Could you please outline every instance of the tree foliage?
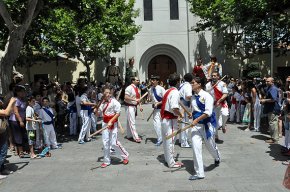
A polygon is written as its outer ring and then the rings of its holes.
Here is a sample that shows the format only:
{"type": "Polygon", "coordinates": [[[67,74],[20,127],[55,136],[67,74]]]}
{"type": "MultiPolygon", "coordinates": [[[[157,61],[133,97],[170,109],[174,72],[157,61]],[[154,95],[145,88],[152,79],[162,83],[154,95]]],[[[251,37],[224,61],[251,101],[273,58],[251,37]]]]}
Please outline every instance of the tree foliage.
{"type": "MultiPolygon", "coordinates": [[[[133,39],[135,34],[141,29],[135,24],[134,20],[138,15],[138,11],[134,9],[135,0],[120,0],[116,1],[110,0],[53,0],[39,1],[37,2],[41,5],[41,11],[35,17],[29,28],[23,41],[24,45],[21,51],[23,56],[29,56],[36,52],[40,53],[47,58],[54,57],[60,53],[64,53],[70,58],[77,58],[85,64],[89,73],[89,65],[97,58],[101,58],[107,56],[112,52],[116,52],[124,45],[128,43],[133,39]]],[[[14,23],[21,23],[24,15],[27,11],[27,1],[23,0],[3,0],[9,12],[14,23]]],[[[0,20],[0,49],[4,49],[9,38],[9,30],[2,18],[0,20]]]]}
{"type": "Polygon", "coordinates": [[[117,52],[123,45],[127,44],[133,39],[135,34],[139,31],[140,27],[135,25],[134,18],[138,16],[138,12],[133,9],[134,4],[134,0],[127,1],[123,0],[116,1],[108,0],[72,0],[67,2],[63,5],[57,6],[55,8],[48,11],[48,17],[42,19],[42,29],[41,46],[44,52],[51,54],[60,53],[65,53],[70,57],[80,59],[84,64],[93,62],[97,58],[101,58],[107,56],[112,52],[117,52]]]}
{"type": "Polygon", "coordinates": [[[200,21],[192,28],[197,32],[205,30],[213,30],[223,35],[224,39],[224,47],[229,54],[240,54],[248,56],[250,52],[257,53],[269,49],[270,43],[272,18],[273,19],[274,31],[274,41],[276,45],[280,41],[289,42],[290,38],[290,33],[289,29],[290,23],[290,15],[289,11],[290,5],[290,0],[283,0],[279,1],[273,0],[198,0],[188,0],[191,5],[191,12],[200,17],[200,21]]]}

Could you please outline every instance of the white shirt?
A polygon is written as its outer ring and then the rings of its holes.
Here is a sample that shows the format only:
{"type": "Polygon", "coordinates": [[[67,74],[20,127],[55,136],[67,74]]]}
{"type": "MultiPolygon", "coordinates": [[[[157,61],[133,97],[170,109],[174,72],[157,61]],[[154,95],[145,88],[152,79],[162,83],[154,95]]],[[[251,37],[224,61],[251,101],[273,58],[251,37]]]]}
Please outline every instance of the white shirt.
{"type": "Polygon", "coordinates": [[[99,92],[101,93],[98,93],[97,97],[98,101],[102,101],[101,100],[103,96],[103,93],[99,92]]]}
{"type": "Polygon", "coordinates": [[[238,103],[241,99],[241,95],[237,92],[235,92],[233,96],[236,100],[238,103]]]}
{"type": "MultiPolygon", "coordinates": [[[[201,91],[197,94],[200,96],[199,101],[203,104],[205,104],[205,111],[202,113],[209,115],[207,116],[211,116],[213,111],[213,107],[214,101],[213,97],[207,92],[203,90],[199,90],[201,91]]],[[[202,112],[198,107],[197,102],[196,104],[196,99],[195,95],[193,95],[191,101],[192,108],[192,112],[196,111],[197,112],[202,112]]]]}
{"type": "MultiPolygon", "coordinates": [[[[164,94],[165,94],[165,90],[162,86],[158,85],[154,88],[156,89],[156,93],[159,97],[163,98],[164,94]]],[[[153,85],[150,89],[150,93],[151,99],[153,102],[154,103],[160,102],[156,99],[156,98],[153,91],[154,86],[153,85]]]]}
{"type": "MultiPolygon", "coordinates": [[[[34,110],[31,106],[27,106],[26,111],[26,118],[29,118],[34,119],[34,110]]],[[[26,121],[26,130],[36,130],[35,122],[30,121],[26,121]]]]}
{"type": "Polygon", "coordinates": [[[119,115],[121,112],[121,104],[114,98],[110,98],[109,103],[109,106],[108,103],[108,102],[102,102],[102,103],[97,111],[103,115],[103,111],[106,107],[105,113],[104,111],[104,114],[109,116],[114,115],[118,113],[119,115]],[[108,105],[108,107],[106,106],[108,105]]]}
{"type": "Polygon", "coordinates": [[[189,97],[193,96],[192,95],[192,87],[189,82],[185,82],[181,84],[180,87],[179,91],[180,97],[181,98],[182,98],[187,101],[190,101],[186,98],[189,97]]]}
{"type": "Polygon", "coordinates": [[[80,98],[81,104],[83,103],[81,102],[90,102],[90,100],[88,98],[86,93],[82,94],[80,98]]]}
{"type": "MultiPolygon", "coordinates": [[[[48,122],[54,120],[44,111],[43,107],[40,111],[39,109],[39,116],[43,122],[48,122]]],[[[49,107],[48,109],[53,115],[53,111],[52,108],[49,107]]]]}
{"type": "Polygon", "coordinates": [[[222,75],[222,65],[216,62],[215,64],[214,62],[214,65],[211,69],[212,64],[211,62],[203,66],[203,70],[206,77],[207,78],[209,79],[211,75],[212,74],[208,74],[214,72],[216,68],[217,70],[218,68],[218,71],[221,77],[222,75]]]}
{"type": "MultiPolygon", "coordinates": [[[[180,99],[179,92],[176,88],[170,92],[167,98],[166,105],[165,103],[165,108],[164,110],[174,114],[173,109],[178,108],[179,108],[179,103],[180,99]]],[[[166,93],[166,92],[170,89],[166,90],[165,95],[166,93]]],[[[176,113],[175,115],[177,115],[176,113]]]]}
{"type": "Polygon", "coordinates": [[[37,113],[38,115],[39,110],[42,108],[40,104],[36,101],[34,106],[33,107],[33,108],[36,114],[37,113]]]}
{"type": "MultiPolygon", "coordinates": [[[[218,90],[219,90],[224,94],[228,94],[228,90],[226,85],[227,84],[222,81],[219,81],[217,85],[216,86],[218,90]]],[[[215,101],[216,101],[216,96],[215,98],[214,90],[212,86],[214,86],[210,83],[212,82],[208,82],[206,85],[206,91],[212,95],[215,101]]]]}
{"type": "MultiPolygon", "coordinates": [[[[125,90],[125,95],[128,95],[129,97],[136,98],[136,93],[134,88],[135,88],[137,87],[133,84],[129,85],[125,90]]],[[[135,105],[137,104],[136,101],[129,100],[125,100],[126,103],[135,105]]],[[[141,93],[139,89],[138,90],[138,91],[141,97],[141,93]]]]}

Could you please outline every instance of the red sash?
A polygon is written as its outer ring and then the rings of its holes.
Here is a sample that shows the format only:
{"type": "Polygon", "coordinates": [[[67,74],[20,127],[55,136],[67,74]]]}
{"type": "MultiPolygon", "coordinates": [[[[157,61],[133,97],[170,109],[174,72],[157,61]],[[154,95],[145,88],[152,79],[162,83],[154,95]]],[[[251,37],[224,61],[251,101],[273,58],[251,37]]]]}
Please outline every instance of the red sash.
{"type": "Polygon", "coordinates": [[[137,87],[132,85],[131,85],[133,88],[135,92],[137,100],[138,99],[140,98],[140,95],[137,87]]]}
{"type": "Polygon", "coordinates": [[[233,95],[231,101],[231,102],[234,106],[235,104],[235,108],[236,110],[238,106],[237,105],[237,101],[235,97],[233,95]]]}
{"type": "MultiPolygon", "coordinates": [[[[115,115],[116,114],[110,115],[106,115],[105,112],[106,111],[108,107],[111,102],[111,99],[110,99],[105,107],[103,111],[103,119],[104,123],[108,123],[115,115]]],[[[116,119],[112,122],[112,126],[108,127],[108,129],[113,129],[114,127],[114,123],[118,121],[118,118],[116,119]]]]}
{"type": "MultiPolygon", "coordinates": [[[[213,87],[216,101],[217,101],[221,98],[223,94],[217,87],[218,86],[215,86],[213,87]]],[[[227,107],[226,101],[225,100],[220,103],[222,107],[227,107]]]]}
{"type": "MultiPolygon", "coordinates": [[[[104,123],[108,123],[115,115],[116,114],[110,115],[105,115],[104,113],[103,118],[104,123]]],[[[108,129],[113,129],[114,127],[114,122],[115,124],[118,120],[118,118],[116,119],[112,122],[112,126],[108,127],[108,129]]]]}
{"type": "Polygon", "coordinates": [[[169,96],[169,94],[171,91],[177,89],[175,88],[170,88],[165,94],[162,100],[162,104],[160,114],[161,114],[161,118],[164,119],[177,119],[178,117],[174,115],[174,114],[167,111],[165,111],[165,108],[168,96],[169,96]]]}
{"type": "Polygon", "coordinates": [[[237,103],[237,102],[236,98],[232,96],[232,98],[231,103],[236,105],[237,103]]]}

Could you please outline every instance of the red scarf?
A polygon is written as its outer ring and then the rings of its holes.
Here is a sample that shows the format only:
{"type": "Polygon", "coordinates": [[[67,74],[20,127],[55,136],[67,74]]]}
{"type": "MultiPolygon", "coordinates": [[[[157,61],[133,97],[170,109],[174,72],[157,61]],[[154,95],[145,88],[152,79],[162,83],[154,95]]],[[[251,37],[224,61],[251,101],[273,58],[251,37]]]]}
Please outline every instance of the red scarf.
{"type": "MultiPolygon", "coordinates": [[[[223,93],[216,87],[218,86],[215,86],[213,87],[216,101],[218,101],[223,95],[223,93]]],[[[227,105],[225,101],[226,100],[223,101],[219,104],[223,107],[227,107],[227,105]]]]}
{"type": "Polygon", "coordinates": [[[131,85],[133,88],[135,92],[137,100],[138,98],[139,100],[140,96],[138,89],[135,85],[131,85]]]}
{"type": "Polygon", "coordinates": [[[175,90],[177,88],[172,87],[174,88],[170,88],[169,91],[168,89],[164,96],[162,100],[162,104],[160,114],[161,114],[161,118],[164,119],[177,119],[177,115],[176,117],[174,114],[167,111],[165,111],[165,107],[166,105],[167,99],[171,91],[175,90]]]}
{"type": "MultiPolygon", "coordinates": [[[[110,99],[107,104],[103,110],[103,119],[104,123],[108,123],[115,115],[116,114],[110,115],[106,115],[105,112],[106,111],[108,107],[111,102],[112,99],[110,99]]],[[[114,123],[118,121],[118,118],[116,119],[112,122],[112,126],[108,127],[108,129],[113,129],[114,127],[114,123]]]]}

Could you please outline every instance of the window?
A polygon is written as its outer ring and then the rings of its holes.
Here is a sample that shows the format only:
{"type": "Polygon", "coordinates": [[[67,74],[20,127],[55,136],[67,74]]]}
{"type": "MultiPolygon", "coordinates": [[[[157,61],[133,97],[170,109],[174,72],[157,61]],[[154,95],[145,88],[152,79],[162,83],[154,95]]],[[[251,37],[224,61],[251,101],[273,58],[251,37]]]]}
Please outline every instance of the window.
{"type": "Polygon", "coordinates": [[[178,20],[179,18],[179,11],[178,0],[170,0],[170,19],[173,20],[178,20]]]}
{"type": "Polygon", "coordinates": [[[152,0],[146,0],[142,1],[144,2],[144,21],[152,21],[153,19],[153,15],[152,4],[152,0]]]}

